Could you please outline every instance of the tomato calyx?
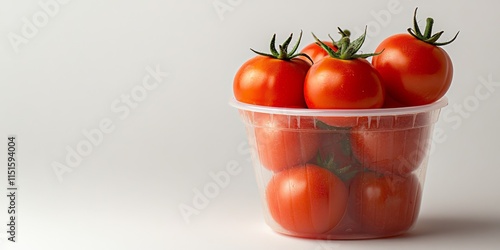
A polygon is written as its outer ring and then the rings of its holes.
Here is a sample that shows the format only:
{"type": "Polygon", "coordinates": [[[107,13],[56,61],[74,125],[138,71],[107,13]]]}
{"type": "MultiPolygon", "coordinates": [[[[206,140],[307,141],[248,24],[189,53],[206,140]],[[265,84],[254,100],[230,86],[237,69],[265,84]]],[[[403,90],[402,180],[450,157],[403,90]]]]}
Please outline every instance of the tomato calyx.
{"type": "MultiPolygon", "coordinates": [[[[344,166],[339,165],[338,161],[334,153],[329,154],[324,157],[318,152],[315,160],[315,164],[320,167],[327,169],[335,175],[340,179],[345,182],[353,178],[359,171],[353,164],[351,164],[344,166]]],[[[349,145],[342,145],[343,149],[349,150],[349,145]]]]}
{"type": "Polygon", "coordinates": [[[296,53],[297,50],[299,46],[302,36],[302,30],[299,35],[299,37],[296,43],[290,52],[288,52],[288,48],[292,39],[293,35],[293,33],[285,40],[283,44],[279,45],[279,52],[276,48],[276,34],[274,34],[271,40],[270,45],[270,53],[265,53],[257,51],[251,48],[249,49],[252,51],[257,54],[264,56],[282,60],[290,60],[294,58],[299,56],[303,56],[307,58],[312,64],[313,62],[312,60],[307,54],[303,53],[296,53]]]}
{"type": "Polygon", "coordinates": [[[341,127],[329,125],[326,123],[318,119],[315,119],[315,126],[320,129],[325,130],[342,131],[346,131],[346,132],[350,130],[352,128],[348,127],[341,127]]]}
{"type": "Polygon", "coordinates": [[[332,42],[339,50],[335,51],[324,43],[319,39],[318,39],[313,32],[312,34],[317,44],[321,47],[328,53],[330,57],[343,60],[348,60],[360,58],[367,58],[371,56],[379,55],[382,51],[377,53],[357,54],[364,42],[366,37],[366,33],[367,27],[365,26],[364,33],[358,38],[351,42],[350,36],[351,34],[349,30],[343,30],[338,26],[339,33],[341,36],[340,40],[336,42],[330,35],[328,35],[332,42]]]}
{"type": "Polygon", "coordinates": [[[437,42],[437,41],[441,36],[444,32],[445,31],[441,31],[434,34],[432,34],[432,30],[434,22],[433,18],[429,17],[426,20],[426,25],[424,33],[422,34],[417,21],[417,16],[416,18],[417,13],[418,7],[416,7],[414,13],[413,24],[413,28],[414,29],[410,28],[407,29],[410,34],[417,39],[432,45],[437,46],[442,46],[447,45],[453,42],[457,37],[459,33],[459,32],[456,33],[454,37],[450,40],[446,42],[437,42]]]}

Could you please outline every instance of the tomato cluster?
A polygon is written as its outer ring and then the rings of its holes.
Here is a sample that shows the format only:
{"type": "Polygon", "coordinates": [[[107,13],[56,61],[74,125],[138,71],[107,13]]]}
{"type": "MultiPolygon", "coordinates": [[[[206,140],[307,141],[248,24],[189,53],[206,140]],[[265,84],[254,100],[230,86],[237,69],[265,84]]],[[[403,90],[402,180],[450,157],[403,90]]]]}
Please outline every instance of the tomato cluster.
{"type": "MultiPolygon", "coordinates": [[[[273,220],[282,228],[281,232],[303,237],[316,237],[336,235],[340,238],[377,237],[396,235],[404,232],[412,226],[418,214],[421,195],[421,184],[417,175],[417,171],[427,156],[430,131],[429,117],[424,113],[418,114],[383,116],[323,116],[289,115],[249,111],[247,115],[252,121],[252,134],[260,164],[272,174],[265,188],[266,204],[273,220]]],[[[433,20],[429,18],[423,35],[416,22],[416,9],[413,29],[409,29],[409,34],[399,34],[386,38],[379,46],[376,53],[358,54],[365,38],[366,33],[351,42],[349,30],[338,29],[341,37],[338,41],[322,41],[312,34],[317,42],[308,45],[297,53],[302,33],[294,47],[288,51],[292,35],[276,49],[274,35],[271,41],[269,54],[255,51],[258,55],[244,63],[236,74],[233,85],[235,98],[242,103],[283,108],[310,109],[385,109],[430,104],[444,96],[451,84],[453,69],[451,59],[440,46],[452,42],[456,37],[445,43],[436,42],[443,32],[431,35],[433,20]],[[365,58],[374,56],[371,62],[365,58]]]]}
{"type": "MultiPolygon", "coordinates": [[[[302,34],[291,51],[287,51],[293,35],[291,35],[277,50],[275,44],[276,35],[273,36],[270,45],[270,53],[264,53],[253,50],[258,55],[244,63],[237,72],[234,79],[233,89],[236,100],[246,103],[267,106],[318,109],[352,109],[389,108],[430,104],[444,96],[450,87],[453,75],[453,65],[450,57],[440,46],[446,45],[454,41],[458,34],[450,41],[441,43],[437,41],[444,32],[432,34],[433,18],[428,18],[424,33],[421,32],[417,22],[416,9],[414,16],[414,29],[409,28],[407,34],[398,34],[385,38],[377,48],[375,53],[357,54],[363,44],[367,32],[351,42],[349,30],[338,29],[341,37],[337,42],[332,37],[330,41],[322,41],[312,34],[317,42],[309,44],[297,53],[302,34]],[[365,58],[373,56],[371,63],[365,58]]],[[[350,126],[349,121],[325,121],[332,126],[350,126]]]]}
{"type": "Polygon", "coordinates": [[[252,134],[260,166],[266,169],[271,174],[266,186],[265,195],[269,213],[275,222],[282,228],[281,232],[297,236],[314,238],[325,237],[353,238],[390,236],[403,233],[413,225],[418,214],[421,195],[421,186],[418,176],[420,166],[427,156],[430,125],[425,121],[429,118],[424,114],[416,115],[381,116],[358,119],[359,124],[351,128],[340,128],[331,126],[323,122],[320,117],[276,114],[246,111],[251,121],[253,130],[252,134]],[[423,124],[418,127],[413,124],[423,124]]]}

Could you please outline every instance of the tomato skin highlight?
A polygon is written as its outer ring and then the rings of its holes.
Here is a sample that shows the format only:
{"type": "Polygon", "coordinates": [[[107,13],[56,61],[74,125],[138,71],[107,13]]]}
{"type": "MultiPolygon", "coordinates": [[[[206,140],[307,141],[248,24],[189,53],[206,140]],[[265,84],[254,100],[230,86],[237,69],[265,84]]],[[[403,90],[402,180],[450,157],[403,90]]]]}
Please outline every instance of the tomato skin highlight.
{"type": "Polygon", "coordinates": [[[315,129],[314,120],[310,119],[306,120],[295,117],[290,117],[283,115],[259,113],[254,113],[254,117],[256,125],[254,129],[257,146],[257,151],[261,164],[266,168],[275,172],[298,165],[306,163],[317,154],[320,142],[320,134],[315,129]]]}
{"type": "Polygon", "coordinates": [[[283,107],[304,108],[306,107],[303,90],[304,79],[310,67],[309,63],[299,58],[293,58],[289,60],[282,60],[264,56],[258,55],[244,63],[236,73],[233,84],[233,90],[235,98],[239,101],[250,104],[277,107],[283,107]]]}
{"type": "Polygon", "coordinates": [[[421,187],[419,182],[415,175],[411,175],[404,177],[393,175],[382,175],[372,172],[362,172],[357,175],[352,182],[350,188],[349,205],[348,212],[361,229],[367,233],[383,236],[391,236],[403,233],[409,229],[417,219],[420,207],[421,197],[421,187]]]}
{"type": "Polygon", "coordinates": [[[453,65],[449,56],[446,51],[439,47],[419,40],[409,34],[397,34],[387,38],[378,46],[377,51],[385,50],[380,55],[373,57],[372,63],[382,77],[387,91],[395,100],[408,106],[414,106],[428,104],[439,100],[448,90],[451,84],[453,76],[453,65]]]}
{"type": "Polygon", "coordinates": [[[329,171],[316,165],[310,164],[306,164],[288,169],[278,173],[273,176],[266,189],[266,198],[269,210],[275,221],[285,229],[293,233],[314,235],[323,233],[329,231],[337,225],[344,215],[347,204],[348,193],[347,189],[341,180],[329,171]]]}

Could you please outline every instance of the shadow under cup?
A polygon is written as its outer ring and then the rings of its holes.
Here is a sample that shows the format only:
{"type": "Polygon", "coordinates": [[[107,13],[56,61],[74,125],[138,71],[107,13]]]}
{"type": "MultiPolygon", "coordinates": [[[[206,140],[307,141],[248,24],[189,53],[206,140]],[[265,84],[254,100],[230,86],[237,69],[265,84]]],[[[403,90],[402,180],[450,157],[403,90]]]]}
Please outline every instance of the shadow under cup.
{"type": "Polygon", "coordinates": [[[245,125],[249,142],[254,153],[253,164],[259,189],[264,207],[266,223],[276,232],[297,237],[324,239],[362,239],[394,236],[407,232],[415,223],[419,211],[433,129],[442,108],[448,104],[445,98],[431,104],[412,107],[379,109],[339,110],[300,109],[268,107],[246,104],[233,100],[230,104],[239,110],[241,118],[245,125]]]}

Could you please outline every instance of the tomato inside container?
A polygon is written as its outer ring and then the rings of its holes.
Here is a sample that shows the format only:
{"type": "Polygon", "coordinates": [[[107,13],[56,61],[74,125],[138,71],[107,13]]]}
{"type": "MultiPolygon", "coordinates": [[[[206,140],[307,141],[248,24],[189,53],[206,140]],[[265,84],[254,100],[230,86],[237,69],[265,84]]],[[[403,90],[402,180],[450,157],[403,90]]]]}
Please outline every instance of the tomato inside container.
{"type": "Polygon", "coordinates": [[[265,221],[275,232],[296,237],[319,239],[363,239],[389,237],[406,233],[414,226],[419,213],[434,124],[438,119],[441,108],[447,105],[447,99],[444,98],[431,104],[418,106],[396,108],[343,110],[328,110],[267,107],[243,103],[233,100],[230,104],[239,110],[240,116],[245,126],[249,142],[254,153],[253,162],[256,178],[264,209],[265,221]],[[331,124],[345,124],[341,128],[331,124]]]}

